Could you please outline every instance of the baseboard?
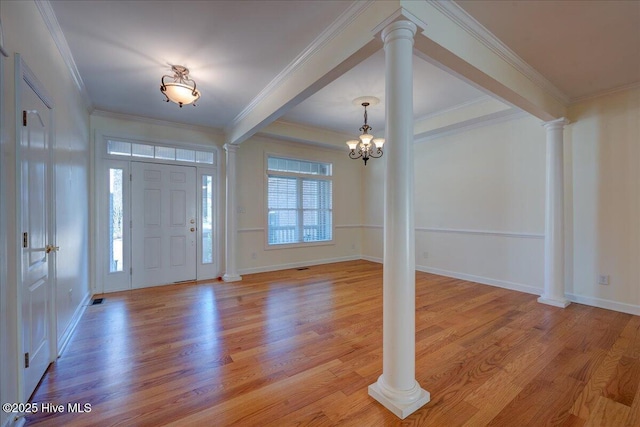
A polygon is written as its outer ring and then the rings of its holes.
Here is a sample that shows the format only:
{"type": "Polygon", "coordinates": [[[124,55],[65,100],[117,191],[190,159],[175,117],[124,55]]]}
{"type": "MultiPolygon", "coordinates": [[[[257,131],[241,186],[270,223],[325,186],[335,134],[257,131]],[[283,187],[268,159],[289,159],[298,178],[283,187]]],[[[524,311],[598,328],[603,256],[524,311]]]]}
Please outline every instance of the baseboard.
{"type": "Polygon", "coordinates": [[[316,260],[303,261],[299,262],[266,266],[260,267],[240,269],[238,270],[239,274],[250,274],[283,270],[302,267],[310,266],[357,260],[362,258],[358,255],[342,257],[316,260]]]}
{"type": "MultiPolygon", "coordinates": [[[[479,276],[445,270],[431,267],[416,265],[416,270],[419,271],[468,281],[522,292],[541,296],[542,290],[532,286],[506,281],[479,276]]],[[[362,256],[361,259],[373,262],[380,263],[384,262],[381,258],[366,256],[362,256]]]]}
{"type": "Polygon", "coordinates": [[[571,302],[587,305],[599,308],[611,310],[634,315],[640,315],[640,306],[613,301],[605,299],[584,296],[567,293],[566,296],[571,302]]]}
{"type": "Polygon", "coordinates": [[[70,322],[62,336],[58,341],[58,357],[60,357],[68,344],[72,335],[76,328],[89,303],[91,297],[91,293],[87,293],[83,299],[80,304],[76,309],[72,317],[70,322]]]}
{"type": "MultiPolygon", "coordinates": [[[[536,295],[541,295],[543,290],[531,286],[472,275],[429,267],[423,266],[416,266],[416,270],[433,274],[494,286],[536,295]]],[[[620,312],[635,315],[640,315],[640,306],[618,302],[600,298],[590,297],[567,293],[566,298],[572,302],[576,303],[620,312]]],[[[362,255],[361,259],[373,262],[380,263],[384,261],[380,258],[362,255]]]]}
{"type": "Polygon", "coordinates": [[[361,255],[360,259],[368,261],[382,264],[384,259],[375,257],[365,255],[361,255]]]}
{"type": "Polygon", "coordinates": [[[480,276],[456,272],[435,268],[423,266],[416,266],[416,270],[419,271],[469,281],[516,291],[537,295],[541,295],[543,290],[535,287],[523,284],[480,276]]]}

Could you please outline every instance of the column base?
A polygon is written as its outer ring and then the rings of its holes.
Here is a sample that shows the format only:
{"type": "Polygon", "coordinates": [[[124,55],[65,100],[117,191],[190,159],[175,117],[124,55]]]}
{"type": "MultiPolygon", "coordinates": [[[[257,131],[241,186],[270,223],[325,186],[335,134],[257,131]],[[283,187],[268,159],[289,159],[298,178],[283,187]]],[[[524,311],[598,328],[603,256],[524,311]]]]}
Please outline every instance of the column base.
{"type": "Polygon", "coordinates": [[[562,308],[566,308],[571,302],[568,300],[564,298],[560,299],[550,298],[542,296],[541,296],[536,300],[540,303],[553,306],[562,308]]]}
{"type": "Polygon", "coordinates": [[[222,277],[223,281],[226,282],[232,282],[241,281],[242,279],[242,277],[240,275],[236,274],[224,274],[222,277]]]}
{"type": "Polygon", "coordinates": [[[378,382],[377,382],[368,386],[368,394],[401,419],[405,418],[426,404],[430,401],[430,393],[418,386],[417,399],[414,400],[408,403],[395,400],[385,395],[382,391],[378,382]]]}

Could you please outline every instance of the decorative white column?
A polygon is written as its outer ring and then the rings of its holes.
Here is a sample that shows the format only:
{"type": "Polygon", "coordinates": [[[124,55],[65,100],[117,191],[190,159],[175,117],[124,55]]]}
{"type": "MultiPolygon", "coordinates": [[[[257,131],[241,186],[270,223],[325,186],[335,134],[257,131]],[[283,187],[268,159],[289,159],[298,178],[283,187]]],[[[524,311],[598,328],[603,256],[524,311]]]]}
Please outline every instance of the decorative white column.
{"type": "Polygon", "coordinates": [[[429,393],[422,389],[415,379],[415,260],[414,197],[413,122],[413,41],[417,27],[410,21],[396,21],[385,28],[381,34],[384,43],[386,70],[386,124],[384,208],[383,331],[383,374],[368,389],[369,394],[397,416],[403,419],[431,400],[429,393]]]}
{"type": "Polygon", "coordinates": [[[237,225],[237,220],[236,193],[237,189],[236,170],[236,153],[239,146],[231,144],[225,144],[224,147],[226,154],[226,204],[225,227],[225,273],[222,278],[226,282],[231,282],[243,280],[237,272],[236,261],[237,225]]]}
{"type": "Polygon", "coordinates": [[[545,217],[544,270],[544,292],[537,302],[563,308],[567,307],[570,303],[565,297],[564,274],[564,176],[563,149],[563,128],[569,123],[564,117],[543,124],[546,130],[546,194],[545,217]]]}

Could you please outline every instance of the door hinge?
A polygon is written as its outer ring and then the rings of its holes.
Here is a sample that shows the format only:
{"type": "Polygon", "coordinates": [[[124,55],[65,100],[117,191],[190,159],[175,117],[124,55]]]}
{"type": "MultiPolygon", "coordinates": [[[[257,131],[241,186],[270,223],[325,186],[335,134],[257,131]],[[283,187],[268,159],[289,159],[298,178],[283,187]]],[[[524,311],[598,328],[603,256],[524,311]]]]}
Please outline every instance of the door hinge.
{"type": "Polygon", "coordinates": [[[24,360],[25,368],[29,368],[29,354],[28,352],[24,354],[24,360]]]}
{"type": "Polygon", "coordinates": [[[130,267],[130,275],[132,275],[132,267],[130,267]]]}
{"type": "Polygon", "coordinates": [[[27,111],[25,110],[23,110],[22,119],[24,128],[25,127],[27,126],[27,111]]]}
{"type": "Polygon", "coordinates": [[[29,233],[25,232],[23,234],[23,240],[22,244],[23,248],[28,248],[28,234],[29,233]]]}
{"type": "Polygon", "coordinates": [[[130,228],[132,228],[132,220],[130,220],[130,228]]]}
{"type": "Polygon", "coordinates": [[[132,181],[132,174],[130,174],[130,181],[132,181]]]}

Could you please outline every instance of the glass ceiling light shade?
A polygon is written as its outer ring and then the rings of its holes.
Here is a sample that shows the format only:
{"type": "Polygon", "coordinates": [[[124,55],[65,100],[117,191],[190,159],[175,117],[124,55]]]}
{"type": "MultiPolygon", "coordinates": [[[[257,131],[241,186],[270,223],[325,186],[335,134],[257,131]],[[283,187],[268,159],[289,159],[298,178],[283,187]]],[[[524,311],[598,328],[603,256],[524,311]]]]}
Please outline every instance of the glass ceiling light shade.
{"type": "Polygon", "coordinates": [[[195,103],[201,96],[200,92],[197,90],[195,81],[189,78],[189,70],[185,67],[178,65],[172,65],[173,76],[164,75],[161,80],[160,90],[166,96],[166,102],[172,101],[177,104],[182,108],[183,105],[188,104],[196,105],[195,103]],[[172,81],[165,81],[166,78],[174,80],[172,81]]]}
{"type": "Polygon", "coordinates": [[[364,124],[360,129],[363,133],[359,137],[360,140],[350,140],[346,142],[350,151],[348,156],[352,159],[357,159],[362,158],[366,167],[367,161],[371,158],[380,158],[383,154],[382,150],[385,140],[384,138],[376,138],[368,132],[373,129],[368,124],[367,106],[378,104],[379,100],[373,97],[362,97],[353,101],[361,104],[364,108],[364,124]]]}

